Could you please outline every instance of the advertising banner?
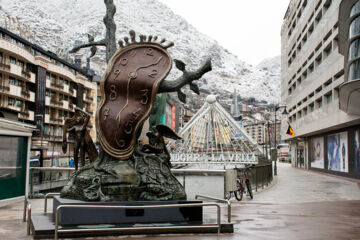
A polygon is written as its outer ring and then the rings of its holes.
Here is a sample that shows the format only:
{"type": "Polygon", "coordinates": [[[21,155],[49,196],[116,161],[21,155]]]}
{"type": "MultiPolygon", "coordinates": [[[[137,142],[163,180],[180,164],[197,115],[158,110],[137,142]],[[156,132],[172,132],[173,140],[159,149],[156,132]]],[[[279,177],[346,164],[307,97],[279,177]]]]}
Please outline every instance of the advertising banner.
{"type": "Polygon", "coordinates": [[[348,149],[347,132],[339,132],[341,133],[331,134],[333,135],[328,135],[327,147],[328,165],[328,170],[344,172],[348,172],[348,149]]]}
{"type": "Polygon", "coordinates": [[[311,162],[310,166],[313,168],[317,168],[324,169],[324,137],[318,137],[310,140],[310,162],[311,162]]]}
{"type": "Polygon", "coordinates": [[[360,130],[356,130],[354,133],[354,166],[354,172],[360,173],[360,130]]]}

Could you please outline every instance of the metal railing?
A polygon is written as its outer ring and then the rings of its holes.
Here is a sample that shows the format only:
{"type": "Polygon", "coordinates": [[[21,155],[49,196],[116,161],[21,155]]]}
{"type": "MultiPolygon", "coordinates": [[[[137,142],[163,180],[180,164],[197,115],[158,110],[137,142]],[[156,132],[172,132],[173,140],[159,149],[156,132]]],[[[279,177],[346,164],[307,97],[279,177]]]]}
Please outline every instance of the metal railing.
{"type": "Polygon", "coordinates": [[[44,198],[44,212],[46,215],[47,211],[47,202],[48,198],[52,198],[56,196],[60,196],[60,193],[47,193],[44,198]]]}
{"type": "Polygon", "coordinates": [[[53,189],[58,189],[66,185],[70,178],[72,173],[75,171],[75,168],[69,167],[30,167],[29,172],[30,178],[29,185],[30,183],[29,190],[29,196],[31,197],[36,194],[42,192],[47,192],[53,189]]]}
{"type": "Polygon", "coordinates": [[[252,186],[252,189],[255,189],[257,192],[259,187],[263,188],[271,183],[273,179],[273,174],[272,163],[270,163],[268,164],[257,165],[252,167],[247,171],[248,177],[252,186]]]}
{"type": "Polygon", "coordinates": [[[27,231],[27,235],[30,235],[30,227],[31,211],[31,203],[27,196],[25,196],[24,203],[24,209],[23,218],[23,222],[27,222],[27,226],[26,227],[27,231]],[[26,218],[26,214],[27,216],[27,221],[26,218]]]}
{"type": "Polygon", "coordinates": [[[228,209],[228,223],[231,223],[231,201],[226,199],[222,199],[208,196],[200,195],[196,195],[195,198],[196,199],[202,198],[203,199],[213,200],[225,203],[227,203],[228,209]]]}
{"type": "MultiPolygon", "coordinates": [[[[252,167],[248,170],[248,177],[253,188],[257,192],[259,188],[263,188],[271,183],[273,179],[272,164],[268,163],[269,164],[264,164],[256,165],[252,167]]],[[[223,176],[223,182],[224,182],[223,186],[217,186],[223,188],[223,194],[217,194],[218,199],[225,198],[226,194],[226,190],[225,188],[227,180],[225,176],[226,170],[218,170],[196,169],[172,169],[172,172],[177,176],[182,177],[182,184],[187,192],[188,188],[187,183],[190,176],[196,176],[201,175],[205,177],[214,176],[218,175],[223,176]]],[[[208,195],[208,194],[212,195],[214,194],[209,192],[205,194],[204,193],[198,192],[198,194],[204,195],[208,195]]],[[[203,180],[206,181],[206,179],[203,180]]]]}
{"type": "Polygon", "coordinates": [[[194,228],[210,229],[212,228],[217,229],[217,233],[219,234],[221,229],[221,209],[219,204],[213,203],[203,203],[199,204],[178,204],[164,205],[130,206],[111,206],[81,205],[61,205],[57,207],[55,215],[55,234],[54,239],[58,240],[60,232],[69,233],[94,231],[98,232],[103,231],[126,231],[133,230],[137,231],[142,230],[154,230],[169,229],[167,230],[176,229],[196,229],[194,228]],[[69,208],[98,209],[149,209],[181,207],[203,207],[205,206],[216,206],[217,210],[217,220],[216,224],[198,225],[190,225],[186,226],[182,225],[160,226],[126,227],[101,228],[71,229],[59,229],[59,214],[60,210],[65,208],[69,208]]]}

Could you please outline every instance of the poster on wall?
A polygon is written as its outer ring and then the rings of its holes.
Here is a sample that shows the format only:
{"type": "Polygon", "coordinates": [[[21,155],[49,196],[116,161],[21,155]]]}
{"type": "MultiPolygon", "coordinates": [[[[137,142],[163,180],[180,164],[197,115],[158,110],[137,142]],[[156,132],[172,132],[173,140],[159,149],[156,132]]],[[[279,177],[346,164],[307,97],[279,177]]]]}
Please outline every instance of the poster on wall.
{"type": "Polygon", "coordinates": [[[327,147],[328,165],[328,170],[344,172],[348,172],[348,151],[347,136],[347,132],[340,132],[342,133],[331,134],[333,135],[328,135],[327,147]]]}
{"type": "Polygon", "coordinates": [[[360,130],[356,130],[354,133],[354,172],[356,172],[360,173],[360,130]]]}
{"type": "Polygon", "coordinates": [[[310,157],[311,165],[309,165],[313,168],[317,168],[324,169],[324,137],[319,137],[311,139],[310,144],[310,157]]]}

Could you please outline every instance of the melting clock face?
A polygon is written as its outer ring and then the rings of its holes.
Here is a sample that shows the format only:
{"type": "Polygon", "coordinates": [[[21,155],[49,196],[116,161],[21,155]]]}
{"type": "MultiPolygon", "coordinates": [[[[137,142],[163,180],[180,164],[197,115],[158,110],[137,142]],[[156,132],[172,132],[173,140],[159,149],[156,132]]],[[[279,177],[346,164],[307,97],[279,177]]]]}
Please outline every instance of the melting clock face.
{"type": "Polygon", "coordinates": [[[149,117],[154,103],[154,99],[161,81],[167,76],[172,66],[172,62],[171,58],[165,49],[158,45],[147,43],[126,46],[127,47],[118,50],[110,61],[108,68],[101,82],[101,89],[102,99],[98,108],[96,116],[96,124],[101,147],[110,155],[119,159],[126,159],[131,156],[134,150],[137,134],[145,120],[149,117]]]}

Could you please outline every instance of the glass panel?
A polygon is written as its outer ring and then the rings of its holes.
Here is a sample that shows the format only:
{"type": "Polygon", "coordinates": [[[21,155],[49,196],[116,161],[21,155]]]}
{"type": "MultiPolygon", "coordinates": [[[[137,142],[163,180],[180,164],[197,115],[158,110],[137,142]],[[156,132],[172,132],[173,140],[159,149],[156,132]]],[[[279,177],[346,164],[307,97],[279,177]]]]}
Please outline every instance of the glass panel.
{"type": "Polygon", "coordinates": [[[360,16],[356,18],[351,22],[349,32],[349,38],[351,38],[359,34],[360,32],[360,16]]]}
{"type": "Polygon", "coordinates": [[[351,10],[350,17],[355,15],[356,14],[360,12],[360,1],[359,1],[355,4],[354,5],[351,10]]]}
{"type": "Polygon", "coordinates": [[[360,61],[358,60],[354,62],[350,65],[349,72],[348,82],[349,81],[355,80],[360,78],[360,61]]]}
{"type": "Polygon", "coordinates": [[[0,143],[1,141],[0,148],[0,179],[3,179],[19,177],[21,174],[22,163],[21,161],[20,142],[18,142],[22,139],[18,137],[4,136],[0,136],[0,143]]]}
{"type": "Polygon", "coordinates": [[[356,58],[360,56],[360,39],[358,39],[354,40],[350,45],[349,50],[349,59],[347,60],[351,60],[356,58]]]}

